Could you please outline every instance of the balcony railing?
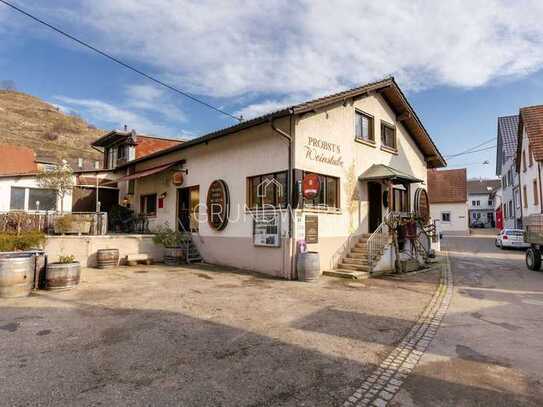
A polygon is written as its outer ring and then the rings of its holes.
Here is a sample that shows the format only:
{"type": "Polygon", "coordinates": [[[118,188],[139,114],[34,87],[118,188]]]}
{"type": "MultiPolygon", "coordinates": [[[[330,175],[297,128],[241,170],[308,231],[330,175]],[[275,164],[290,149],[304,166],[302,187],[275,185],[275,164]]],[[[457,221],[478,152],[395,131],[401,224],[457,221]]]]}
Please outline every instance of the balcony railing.
{"type": "Polygon", "coordinates": [[[67,212],[63,213],[48,211],[39,211],[35,212],[27,211],[11,211],[7,212],[0,212],[0,233],[16,233],[39,230],[49,235],[60,234],[87,235],[105,235],[108,231],[108,220],[106,212],[67,212]]]}

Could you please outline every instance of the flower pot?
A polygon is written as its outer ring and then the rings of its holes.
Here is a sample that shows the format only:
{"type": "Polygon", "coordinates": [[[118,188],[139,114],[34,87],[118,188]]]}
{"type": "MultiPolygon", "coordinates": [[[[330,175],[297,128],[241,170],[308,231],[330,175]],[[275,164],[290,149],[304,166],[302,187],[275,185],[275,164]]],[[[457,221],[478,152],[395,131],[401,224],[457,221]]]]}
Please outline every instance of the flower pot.
{"type": "Polygon", "coordinates": [[[55,224],[54,226],[55,234],[89,234],[91,227],[91,221],[75,221],[68,226],[62,226],[55,224]]]}
{"type": "Polygon", "coordinates": [[[66,289],[75,287],[79,284],[81,267],[79,262],[74,262],[72,263],[50,263],[47,265],[46,276],[46,289],[49,290],[66,289]]]}
{"type": "Polygon", "coordinates": [[[172,266],[176,266],[185,263],[185,252],[184,248],[180,247],[165,247],[164,254],[164,264],[172,266]]]}

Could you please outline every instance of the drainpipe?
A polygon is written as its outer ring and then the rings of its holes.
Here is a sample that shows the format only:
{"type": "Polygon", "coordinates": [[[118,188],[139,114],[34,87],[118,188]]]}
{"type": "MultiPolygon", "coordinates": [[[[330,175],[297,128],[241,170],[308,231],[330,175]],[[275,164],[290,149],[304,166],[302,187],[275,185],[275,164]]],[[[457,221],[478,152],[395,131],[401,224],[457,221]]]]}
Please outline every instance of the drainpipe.
{"type": "MultiPolygon", "coordinates": [[[[288,162],[287,185],[287,209],[291,207],[292,201],[293,178],[292,151],[292,147],[293,139],[291,135],[292,133],[292,127],[293,111],[290,109],[289,134],[276,126],[273,118],[270,118],[270,124],[273,130],[288,141],[288,162]]],[[[291,214],[289,210],[288,219],[289,239],[291,243],[291,253],[295,253],[293,234],[293,223],[291,214]]],[[[290,277],[294,279],[294,256],[291,255],[290,264],[291,269],[290,272],[290,277]]]]}
{"type": "Polygon", "coordinates": [[[543,204],[541,200],[542,199],[542,195],[541,190],[542,192],[541,185],[541,171],[540,162],[538,162],[538,185],[540,212],[543,213],[543,204]]]}

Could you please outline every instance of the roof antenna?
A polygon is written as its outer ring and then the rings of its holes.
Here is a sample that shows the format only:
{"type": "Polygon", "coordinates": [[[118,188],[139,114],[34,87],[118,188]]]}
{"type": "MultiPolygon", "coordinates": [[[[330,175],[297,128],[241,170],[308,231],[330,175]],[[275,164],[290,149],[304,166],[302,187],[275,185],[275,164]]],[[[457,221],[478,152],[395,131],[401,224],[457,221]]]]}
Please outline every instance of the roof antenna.
{"type": "Polygon", "coordinates": [[[127,130],[127,126],[125,123],[124,128],[125,133],[127,130]]]}

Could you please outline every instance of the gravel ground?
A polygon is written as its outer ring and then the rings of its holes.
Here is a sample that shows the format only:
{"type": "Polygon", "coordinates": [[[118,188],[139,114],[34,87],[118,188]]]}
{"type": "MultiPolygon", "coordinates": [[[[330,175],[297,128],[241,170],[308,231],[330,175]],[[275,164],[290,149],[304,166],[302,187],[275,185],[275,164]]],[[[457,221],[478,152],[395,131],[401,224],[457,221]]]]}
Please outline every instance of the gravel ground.
{"type": "Polygon", "coordinates": [[[438,271],[358,282],[324,277],[316,284],[285,281],[213,266],[201,265],[175,268],[160,266],[121,267],[110,271],[84,269],[80,287],[70,291],[37,293],[28,298],[0,301],[0,404],[12,406],[27,405],[71,405],[280,406],[339,406],[402,338],[422,311],[433,295],[439,275],[438,271]]]}

